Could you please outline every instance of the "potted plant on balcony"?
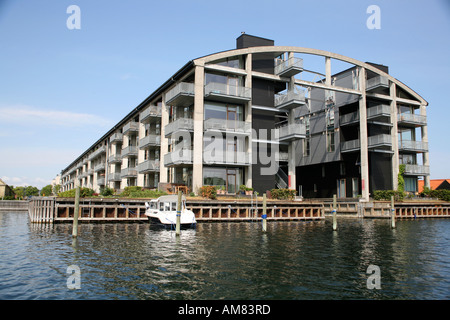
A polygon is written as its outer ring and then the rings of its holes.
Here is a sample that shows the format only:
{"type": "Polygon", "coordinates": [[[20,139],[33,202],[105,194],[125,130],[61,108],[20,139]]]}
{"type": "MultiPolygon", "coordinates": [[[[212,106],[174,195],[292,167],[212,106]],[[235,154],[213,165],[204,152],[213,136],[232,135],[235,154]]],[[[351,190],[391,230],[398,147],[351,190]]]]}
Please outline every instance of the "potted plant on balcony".
{"type": "Polygon", "coordinates": [[[245,191],[245,194],[248,195],[252,195],[253,191],[253,188],[247,187],[245,191]]]}
{"type": "Polygon", "coordinates": [[[252,194],[253,190],[253,188],[247,187],[244,185],[240,185],[239,189],[240,189],[241,194],[250,195],[252,194]]]}
{"type": "Polygon", "coordinates": [[[226,194],[225,187],[226,186],[217,186],[216,189],[217,190],[217,194],[221,195],[225,195],[226,194]]]}

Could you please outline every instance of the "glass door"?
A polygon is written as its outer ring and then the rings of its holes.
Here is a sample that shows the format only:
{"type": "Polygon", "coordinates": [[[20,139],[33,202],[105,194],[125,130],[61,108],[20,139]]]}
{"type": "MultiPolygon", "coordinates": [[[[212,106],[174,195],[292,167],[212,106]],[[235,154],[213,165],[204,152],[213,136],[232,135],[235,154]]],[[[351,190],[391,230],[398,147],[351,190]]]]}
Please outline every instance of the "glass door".
{"type": "Polygon", "coordinates": [[[235,106],[227,106],[227,129],[235,130],[236,128],[237,114],[237,107],[235,106]]]}
{"type": "Polygon", "coordinates": [[[346,196],[346,180],[344,179],[339,179],[338,182],[338,198],[345,198],[346,196]]]}
{"type": "Polygon", "coordinates": [[[233,170],[227,169],[227,192],[230,193],[236,193],[236,175],[235,170],[233,170]]]}
{"type": "Polygon", "coordinates": [[[238,78],[236,77],[228,77],[228,93],[229,95],[238,96],[238,78]]]}

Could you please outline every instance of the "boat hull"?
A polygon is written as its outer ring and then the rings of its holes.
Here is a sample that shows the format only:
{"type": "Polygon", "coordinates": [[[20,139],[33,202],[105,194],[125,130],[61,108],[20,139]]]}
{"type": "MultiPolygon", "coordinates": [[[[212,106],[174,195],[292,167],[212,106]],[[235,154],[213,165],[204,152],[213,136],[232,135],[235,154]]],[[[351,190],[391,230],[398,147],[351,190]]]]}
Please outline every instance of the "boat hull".
{"type": "MultiPolygon", "coordinates": [[[[171,229],[175,230],[176,226],[176,224],[174,223],[162,223],[160,219],[156,217],[152,217],[148,216],[148,219],[151,227],[162,228],[167,229],[171,229]]],[[[196,221],[189,223],[180,223],[180,228],[183,229],[187,229],[196,228],[196,221]]]]}

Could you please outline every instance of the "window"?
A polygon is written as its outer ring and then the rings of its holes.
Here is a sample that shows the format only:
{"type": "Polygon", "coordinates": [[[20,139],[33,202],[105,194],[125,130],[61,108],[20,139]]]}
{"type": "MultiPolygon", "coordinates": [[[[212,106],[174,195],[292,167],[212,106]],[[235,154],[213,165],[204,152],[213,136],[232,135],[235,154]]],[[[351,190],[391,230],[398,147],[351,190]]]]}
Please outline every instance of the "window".
{"type": "Polygon", "coordinates": [[[310,138],[307,138],[303,140],[303,156],[309,156],[310,154],[310,138]]]}
{"type": "Polygon", "coordinates": [[[332,132],[327,132],[327,152],[334,152],[335,150],[335,135],[334,131],[332,132]]]}

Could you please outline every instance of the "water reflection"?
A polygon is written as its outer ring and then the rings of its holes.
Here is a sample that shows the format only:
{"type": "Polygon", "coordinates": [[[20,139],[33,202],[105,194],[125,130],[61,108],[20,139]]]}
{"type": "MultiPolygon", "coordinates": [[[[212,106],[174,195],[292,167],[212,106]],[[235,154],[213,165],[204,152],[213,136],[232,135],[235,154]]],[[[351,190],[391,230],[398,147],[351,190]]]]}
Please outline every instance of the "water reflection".
{"type": "Polygon", "coordinates": [[[297,222],[269,222],[267,232],[262,232],[260,222],[238,223],[198,223],[197,229],[183,230],[178,238],[172,230],[153,230],[146,224],[81,224],[78,238],[74,241],[71,235],[72,229],[70,224],[45,225],[28,223],[27,216],[11,215],[0,214],[0,240],[9,246],[3,246],[0,255],[2,266],[0,270],[0,298],[9,299],[267,299],[449,299],[449,250],[446,245],[449,237],[449,220],[398,221],[396,230],[391,229],[388,220],[339,220],[337,232],[332,231],[331,221],[297,222]],[[69,265],[78,265],[81,271],[81,290],[69,290],[66,285],[67,277],[66,270],[69,265]],[[367,290],[367,267],[372,264],[379,266],[381,271],[381,290],[367,290]]]}

